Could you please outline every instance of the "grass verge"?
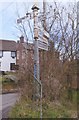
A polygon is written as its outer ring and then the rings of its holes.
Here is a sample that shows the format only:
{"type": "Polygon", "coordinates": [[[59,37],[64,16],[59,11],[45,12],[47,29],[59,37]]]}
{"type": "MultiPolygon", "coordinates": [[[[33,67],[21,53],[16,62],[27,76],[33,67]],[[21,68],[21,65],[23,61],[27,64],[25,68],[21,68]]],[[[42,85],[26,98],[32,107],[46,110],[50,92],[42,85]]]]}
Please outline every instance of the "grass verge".
{"type": "MultiPolygon", "coordinates": [[[[42,105],[43,111],[42,110],[43,116],[43,118],[76,118],[77,116],[77,94],[76,92],[78,91],[73,91],[73,100],[70,102],[67,100],[64,101],[65,103],[57,101],[52,102],[45,100],[42,101],[42,105]]],[[[9,115],[11,119],[12,118],[40,118],[40,101],[36,102],[32,101],[29,99],[29,100],[22,98],[21,98],[19,102],[15,103],[17,104],[12,108],[12,110],[9,115]]]]}
{"type": "MultiPolygon", "coordinates": [[[[0,94],[5,93],[13,92],[17,91],[17,83],[14,81],[10,79],[5,77],[5,75],[0,75],[0,82],[1,88],[0,89],[3,89],[1,91],[3,92],[0,94]]],[[[9,74],[9,73],[8,72],[8,74],[9,74]]],[[[11,74],[11,73],[10,72],[10,74],[11,74]]]]}

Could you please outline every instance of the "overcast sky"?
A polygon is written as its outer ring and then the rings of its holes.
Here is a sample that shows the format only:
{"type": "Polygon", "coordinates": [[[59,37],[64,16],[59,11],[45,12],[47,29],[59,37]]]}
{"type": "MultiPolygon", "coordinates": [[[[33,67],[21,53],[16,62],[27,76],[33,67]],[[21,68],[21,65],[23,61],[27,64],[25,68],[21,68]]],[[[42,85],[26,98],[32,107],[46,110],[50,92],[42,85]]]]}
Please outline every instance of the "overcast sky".
{"type": "MultiPolygon", "coordinates": [[[[17,17],[17,9],[18,11],[21,16],[25,15],[26,11],[27,8],[29,11],[32,11],[31,8],[33,5],[34,1],[38,1],[39,3],[39,7],[43,6],[42,5],[42,0],[15,0],[15,3],[14,0],[2,0],[2,1],[0,0],[0,39],[13,40],[17,41],[16,40],[18,39],[17,34],[21,35],[19,34],[21,33],[17,33],[17,30],[15,28],[17,17]],[[26,1],[26,5],[25,3],[26,1]]],[[[72,2],[76,1],[76,2],[79,0],[56,0],[56,1],[61,2],[63,1],[64,5],[65,4],[68,2],[72,2]]],[[[45,1],[51,2],[54,0],[47,0],[45,1]]]]}

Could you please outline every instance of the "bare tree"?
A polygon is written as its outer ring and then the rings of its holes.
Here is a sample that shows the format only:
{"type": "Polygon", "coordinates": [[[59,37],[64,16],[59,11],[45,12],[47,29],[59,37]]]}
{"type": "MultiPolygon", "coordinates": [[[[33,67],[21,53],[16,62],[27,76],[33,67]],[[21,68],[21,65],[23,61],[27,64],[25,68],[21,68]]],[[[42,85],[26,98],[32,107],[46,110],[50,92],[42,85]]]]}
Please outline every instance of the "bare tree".
{"type": "Polygon", "coordinates": [[[59,6],[59,3],[54,2],[53,4],[55,5],[50,5],[49,8],[50,11],[52,11],[52,13],[50,12],[48,13],[52,15],[51,19],[47,19],[47,30],[50,34],[51,38],[54,43],[56,50],[60,52],[60,57],[61,55],[62,59],[67,60],[65,59],[70,59],[72,60],[75,56],[76,58],[76,51],[78,42],[77,39],[77,8],[76,3],[72,3],[68,4],[68,6],[63,5],[59,6]]]}
{"type": "MultiPolygon", "coordinates": [[[[47,97],[49,96],[51,97],[50,99],[56,99],[58,98],[61,91],[59,91],[61,88],[63,79],[65,79],[64,76],[65,67],[62,67],[62,62],[60,61],[74,60],[72,59],[76,58],[76,51],[78,42],[77,39],[77,26],[76,22],[77,18],[76,14],[77,12],[76,5],[75,3],[71,5],[65,6],[61,4],[60,6],[59,3],[53,2],[51,5],[47,3],[48,4],[45,12],[45,16],[43,13],[40,13],[40,19],[41,23],[40,23],[42,28],[43,28],[48,32],[49,32],[50,35],[49,44],[50,42],[49,47],[50,48],[48,52],[42,51],[40,53],[40,69],[41,79],[43,83],[43,95],[47,97]],[[66,8],[70,8],[69,10],[66,8]],[[45,18],[45,19],[43,18],[44,16],[45,18]],[[54,95],[54,98],[53,97],[54,95]]],[[[32,25],[31,21],[27,20],[26,19],[26,24],[25,21],[18,26],[18,29],[24,34],[22,35],[26,36],[27,43],[29,39],[27,27],[28,25],[30,32],[30,37],[31,35],[33,39],[33,32],[32,25]]],[[[26,76],[30,77],[28,76],[32,75],[33,77],[33,70],[31,70],[31,67],[34,67],[29,65],[31,65],[29,61],[27,64],[30,67],[28,68],[27,68],[24,62],[24,70],[21,70],[25,72],[21,74],[25,77],[26,76]],[[26,72],[31,74],[29,74],[27,75],[26,72]],[[31,72],[28,72],[29,71],[31,72]]]]}

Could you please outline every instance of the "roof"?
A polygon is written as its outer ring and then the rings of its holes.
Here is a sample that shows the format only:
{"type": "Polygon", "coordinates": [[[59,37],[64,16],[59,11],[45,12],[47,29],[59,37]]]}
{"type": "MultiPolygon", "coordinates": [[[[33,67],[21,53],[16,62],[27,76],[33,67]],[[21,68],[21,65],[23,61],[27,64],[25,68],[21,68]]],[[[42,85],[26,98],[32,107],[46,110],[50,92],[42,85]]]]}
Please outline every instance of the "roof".
{"type": "Polygon", "coordinates": [[[28,45],[25,41],[24,43],[17,43],[16,45],[16,49],[19,50],[23,49],[32,50],[34,49],[34,47],[33,43],[28,43],[28,45]]]}
{"type": "Polygon", "coordinates": [[[9,51],[16,51],[16,42],[14,41],[9,40],[11,41],[8,40],[0,40],[0,50],[9,51]]]}
{"type": "Polygon", "coordinates": [[[32,43],[28,43],[28,44],[24,42],[25,43],[16,43],[15,41],[11,40],[0,40],[0,50],[7,51],[14,51],[22,49],[33,50],[34,48],[34,44],[32,43]]]}

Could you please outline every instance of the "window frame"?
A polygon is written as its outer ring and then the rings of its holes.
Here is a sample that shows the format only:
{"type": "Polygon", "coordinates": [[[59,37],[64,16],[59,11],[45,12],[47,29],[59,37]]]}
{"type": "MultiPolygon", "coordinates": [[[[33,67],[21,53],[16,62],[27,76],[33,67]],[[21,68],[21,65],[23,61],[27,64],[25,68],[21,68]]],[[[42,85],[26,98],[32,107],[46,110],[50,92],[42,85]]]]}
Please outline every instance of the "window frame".
{"type": "Polygon", "coordinates": [[[0,57],[1,59],[3,56],[3,51],[1,49],[0,52],[2,52],[2,55],[0,57]]]}
{"type": "Polygon", "coordinates": [[[14,70],[15,63],[10,63],[10,70],[14,70]]]}
{"type": "Polygon", "coordinates": [[[16,51],[11,51],[11,57],[14,58],[16,57],[16,51]],[[15,56],[12,55],[13,52],[15,52],[15,56]]]}

